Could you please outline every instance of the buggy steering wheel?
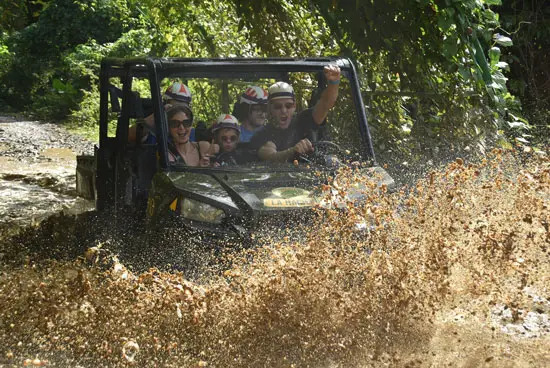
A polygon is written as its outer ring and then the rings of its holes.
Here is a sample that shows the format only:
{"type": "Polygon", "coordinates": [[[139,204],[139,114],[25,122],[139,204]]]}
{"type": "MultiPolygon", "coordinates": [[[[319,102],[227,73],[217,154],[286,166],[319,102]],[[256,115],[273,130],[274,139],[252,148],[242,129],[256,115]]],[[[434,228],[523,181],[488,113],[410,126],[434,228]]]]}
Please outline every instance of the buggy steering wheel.
{"type": "Polygon", "coordinates": [[[330,158],[334,156],[340,156],[344,151],[339,145],[331,141],[317,141],[312,143],[314,150],[312,153],[301,155],[298,158],[299,161],[312,164],[319,164],[325,166],[332,166],[335,162],[329,164],[330,158]]]}

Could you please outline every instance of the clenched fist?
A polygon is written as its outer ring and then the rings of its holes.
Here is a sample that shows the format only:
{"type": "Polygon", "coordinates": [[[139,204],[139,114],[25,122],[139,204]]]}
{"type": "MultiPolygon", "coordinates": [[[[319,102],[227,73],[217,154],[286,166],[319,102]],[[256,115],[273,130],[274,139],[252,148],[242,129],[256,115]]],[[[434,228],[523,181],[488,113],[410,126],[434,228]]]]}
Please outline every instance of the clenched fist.
{"type": "Polygon", "coordinates": [[[340,80],[340,68],[336,65],[332,64],[330,64],[324,67],[324,73],[327,81],[333,81],[335,82],[340,80]]]}
{"type": "Polygon", "coordinates": [[[301,155],[308,154],[314,151],[314,149],[311,142],[306,138],[301,140],[294,146],[294,150],[296,153],[301,155]]]}

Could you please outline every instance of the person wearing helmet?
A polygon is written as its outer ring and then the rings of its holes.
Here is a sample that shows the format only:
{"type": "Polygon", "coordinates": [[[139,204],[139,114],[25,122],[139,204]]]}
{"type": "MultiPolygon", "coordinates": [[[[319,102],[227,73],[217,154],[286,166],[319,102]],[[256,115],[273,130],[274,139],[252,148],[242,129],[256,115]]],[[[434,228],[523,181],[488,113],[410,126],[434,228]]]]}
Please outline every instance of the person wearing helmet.
{"type": "MultiPolygon", "coordinates": [[[[173,82],[167,89],[163,95],[163,101],[164,109],[166,110],[173,106],[177,106],[180,105],[190,107],[192,99],[191,91],[185,84],[178,82],[173,82]]],[[[129,141],[134,143],[137,139],[139,135],[142,144],[152,144],[156,143],[156,139],[154,123],[154,114],[151,113],[143,119],[143,123],[140,127],[134,126],[130,127],[129,132],[129,141]]],[[[194,136],[195,135],[194,128],[191,128],[190,141],[195,141],[194,136]]]]}
{"type": "Polygon", "coordinates": [[[186,105],[180,104],[171,107],[166,111],[169,131],[168,144],[168,154],[170,162],[180,162],[190,166],[197,166],[206,167],[210,166],[210,156],[214,154],[216,150],[216,146],[205,141],[197,142],[191,142],[189,138],[193,121],[193,115],[191,109],[186,105]]]}
{"type": "Polygon", "coordinates": [[[185,105],[189,107],[191,105],[192,97],[190,89],[184,84],[179,82],[174,82],[168,87],[163,96],[165,103],[173,106],[180,105],[185,105]]]}
{"type": "Polygon", "coordinates": [[[220,153],[225,152],[233,152],[236,150],[240,135],[241,131],[238,121],[233,115],[227,114],[221,114],[218,118],[212,129],[215,138],[215,142],[219,145],[220,149],[220,153]]]}
{"type": "Polygon", "coordinates": [[[241,131],[238,121],[233,115],[227,114],[221,114],[212,128],[215,143],[219,146],[219,152],[214,159],[215,166],[236,165],[236,159],[235,157],[241,131]]]}
{"type": "Polygon", "coordinates": [[[249,142],[253,135],[262,129],[265,125],[267,113],[267,101],[268,103],[267,92],[263,88],[256,86],[248,86],[240,98],[239,103],[236,103],[232,114],[241,122],[240,130],[240,142],[249,142]]]}
{"type": "Polygon", "coordinates": [[[246,152],[238,148],[239,140],[241,132],[241,128],[237,119],[233,115],[227,114],[221,114],[218,118],[212,129],[215,143],[219,146],[219,152],[214,159],[214,166],[230,166],[239,165],[249,161],[250,160],[246,152]]]}
{"type": "Polygon", "coordinates": [[[313,108],[307,109],[295,115],[296,105],[294,91],[291,85],[285,82],[279,81],[268,88],[268,102],[269,124],[251,139],[251,147],[258,150],[258,157],[263,161],[284,162],[291,161],[301,155],[312,153],[314,149],[308,137],[319,130],[323,124],[330,110],[334,105],[338,96],[338,88],[340,80],[340,68],[336,65],[327,65],[324,69],[327,86],[323,91],[318,101],[313,108]]]}
{"type": "MultiPolygon", "coordinates": [[[[163,98],[165,109],[169,108],[171,106],[183,105],[189,107],[191,106],[192,98],[191,92],[188,86],[182,83],[178,82],[174,82],[168,87],[163,96],[163,98]]],[[[193,142],[197,141],[196,136],[196,130],[192,126],[190,134],[189,140],[193,142]]]]}

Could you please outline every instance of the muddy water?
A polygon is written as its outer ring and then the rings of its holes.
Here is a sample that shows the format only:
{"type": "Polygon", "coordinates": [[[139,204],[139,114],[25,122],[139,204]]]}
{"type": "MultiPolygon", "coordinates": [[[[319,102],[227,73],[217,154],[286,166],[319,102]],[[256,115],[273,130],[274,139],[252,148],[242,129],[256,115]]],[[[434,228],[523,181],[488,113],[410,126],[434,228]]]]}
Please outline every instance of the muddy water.
{"type": "Polygon", "coordinates": [[[18,119],[7,116],[0,116],[0,199],[0,230],[7,231],[17,225],[25,225],[39,222],[54,213],[75,208],[84,209],[89,208],[90,204],[75,197],[75,181],[76,155],[92,150],[93,144],[70,134],[53,124],[18,119]]]}
{"type": "MultiPolygon", "coordinates": [[[[440,172],[433,172],[408,191],[388,195],[367,183],[369,196],[364,206],[349,206],[346,211],[321,211],[314,231],[298,241],[291,236],[266,242],[264,246],[245,253],[231,252],[232,266],[190,282],[182,272],[132,272],[109,251],[109,241],[91,242],[80,258],[57,261],[47,259],[49,245],[44,245],[38,258],[31,249],[7,243],[2,246],[4,261],[0,274],[0,365],[56,366],[291,367],[478,367],[550,367],[550,252],[550,161],[535,156],[524,162],[496,153],[494,158],[474,167],[459,160],[440,172]],[[356,223],[367,220],[376,226],[370,233],[356,234],[356,223]]],[[[337,188],[326,187],[327,193],[344,193],[346,185],[355,185],[358,178],[350,171],[341,173],[337,188]]]]}

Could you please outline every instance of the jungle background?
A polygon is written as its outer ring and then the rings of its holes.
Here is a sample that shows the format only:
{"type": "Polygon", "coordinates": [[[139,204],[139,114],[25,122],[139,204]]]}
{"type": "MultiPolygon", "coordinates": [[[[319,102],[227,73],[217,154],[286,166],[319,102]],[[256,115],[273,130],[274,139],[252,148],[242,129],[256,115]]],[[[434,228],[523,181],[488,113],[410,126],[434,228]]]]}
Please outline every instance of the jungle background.
{"type": "Polygon", "coordinates": [[[362,1],[320,0],[271,1],[265,0],[200,1],[195,0],[9,0],[0,4],[0,111],[21,112],[41,120],[58,122],[87,135],[95,135],[98,118],[98,76],[100,60],[106,56],[123,57],[144,55],[189,57],[278,56],[291,57],[341,55],[355,60],[361,74],[363,91],[376,150],[383,159],[404,167],[461,154],[484,155],[488,147],[522,145],[535,147],[546,142],[549,134],[550,100],[550,3],[540,0],[527,1],[477,0],[366,0],[362,1]]]}
{"type": "MultiPolygon", "coordinates": [[[[0,300],[0,366],[126,367],[131,366],[205,367],[550,367],[550,273],[550,161],[547,155],[550,111],[550,5],[549,1],[453,0],[233,0],[204,2],[189,0],[0,0],[0,300]],[[362,77],[362,88],[379,161],[401,174],[423,166],[431,171],[407,189],[373,195],[375,183],[365,181],[370,194],[363,205],[323,213],[313,225],[298,228],[305,236],[268,235],[261,247],[237,254],[220,254],[233,264],[211,262],[214,252],[204,252],[184,235],[168,246],[142,251],[136,237],[123,231],[120,235],[74,197],[75,155],[91,143],[66,131],[65,127],[92,137],[97,132],[99,63],[103,57],[142,55],[206,57],[342,55],[354,59],[362,77]],[[189,279],[197,270],[161,271],[151,263],[177,264],[180,249],[193,265],[209,264],[200,280],[189,279]],[[357,237],[357,220],[376,219],[376,230],[357,237]],[[518,147],[514,150],[491,149],[495,147],[518,147]],[[434,166],[449,162],[441,171],[434,166]]],[[[343,192],[360,183],[349,169],[338,184],[325,190],[343,192]]]]}

